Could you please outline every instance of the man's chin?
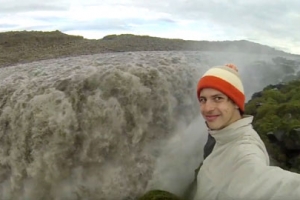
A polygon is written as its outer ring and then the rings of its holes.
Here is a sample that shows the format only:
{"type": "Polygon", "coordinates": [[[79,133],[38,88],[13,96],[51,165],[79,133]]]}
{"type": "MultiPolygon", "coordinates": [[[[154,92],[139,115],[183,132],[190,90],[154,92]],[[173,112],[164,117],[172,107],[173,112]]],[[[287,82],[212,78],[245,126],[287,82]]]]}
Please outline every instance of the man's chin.
{"type": "Polygon", "coordinates": [[[223,129],[223,126],[219,125],[215,123],[211,123],[207,122],[207,124],[209,128],[209,129],[214,130],[219,130],[223,129]]]}

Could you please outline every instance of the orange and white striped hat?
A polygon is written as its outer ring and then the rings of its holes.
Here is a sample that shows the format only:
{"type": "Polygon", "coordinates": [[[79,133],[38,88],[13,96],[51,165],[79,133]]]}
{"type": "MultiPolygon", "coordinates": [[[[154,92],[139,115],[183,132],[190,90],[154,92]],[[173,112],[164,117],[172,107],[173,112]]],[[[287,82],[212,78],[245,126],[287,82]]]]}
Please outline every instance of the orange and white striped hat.
{"type": "Polygon", "coordinates": [[[204,88],[212,88],[217,90],[225,94],[226,95],[235,102],[240,109],[240,110],[244,112],[245,97],[244,92],[244,88],[236,66],[232,64],[226,64],[228,65],[221,66],[217,66],[209,69],[200,79],[197,86],[197,96],[199,99],[200,91],[204,88]]]}

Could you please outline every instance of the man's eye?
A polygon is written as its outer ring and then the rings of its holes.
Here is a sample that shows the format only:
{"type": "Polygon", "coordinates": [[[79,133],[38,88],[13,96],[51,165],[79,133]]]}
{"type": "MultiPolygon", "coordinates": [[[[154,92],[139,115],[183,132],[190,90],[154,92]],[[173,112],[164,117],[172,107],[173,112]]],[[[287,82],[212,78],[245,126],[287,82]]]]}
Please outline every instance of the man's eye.
{"type": "Polygon", "coordinates": [[[218,101],[222,100],[222,97],[215,97],[215,100],[218,101]]]}
{"type": "Polygon", "coordinates": [[[206,102],[205,101],[205,99],[203,98],[199,98],[199,102],[202,103],[206,102]]]}

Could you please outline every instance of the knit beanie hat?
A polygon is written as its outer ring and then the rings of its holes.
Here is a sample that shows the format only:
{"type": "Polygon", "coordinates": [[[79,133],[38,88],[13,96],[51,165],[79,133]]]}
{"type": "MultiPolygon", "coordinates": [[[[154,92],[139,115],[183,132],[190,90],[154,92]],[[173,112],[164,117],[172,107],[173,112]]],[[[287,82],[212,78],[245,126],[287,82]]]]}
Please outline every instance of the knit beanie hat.
{"type": "Polygon", "coordinates": [[[203,88],[212,88],[217,90],[225,94],[226,95],[235,102],[235,104],[239,107],[242,112],[244,112],[244,110],[245,98],[243,85],[236,66],[232,64],[228,64],[224,66],[217,66],[209,69],[200,79],[197,86],[197,98],[199,98],[200,92],[203,88]]]}

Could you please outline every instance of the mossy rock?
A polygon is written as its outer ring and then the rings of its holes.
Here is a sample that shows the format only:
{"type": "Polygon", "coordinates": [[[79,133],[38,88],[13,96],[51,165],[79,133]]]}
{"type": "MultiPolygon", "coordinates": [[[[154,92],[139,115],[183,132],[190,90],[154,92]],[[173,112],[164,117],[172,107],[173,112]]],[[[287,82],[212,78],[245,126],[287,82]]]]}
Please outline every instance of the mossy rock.
{"type": "Polygon", "coordinates": [[[139,198],[137,199],[140,200],[185,200],[177,196],[176,195],[166,191],[160,190],[153,190],[149,191],[139,198]]]}
{"type": "Polygon", "coordinates": [[[300,173],[300,163],[295,161],[295,157],[300,156],[300,137],[299,133],[300,123],[300,80],[296,80],[287,83],[267,86],[260,93],[260,95],[253,95],[251,100],[246,105],[246,113],[254,116],[253,126],[264,142],[270,155],[278,164],[281,168],[300,173]]]}

